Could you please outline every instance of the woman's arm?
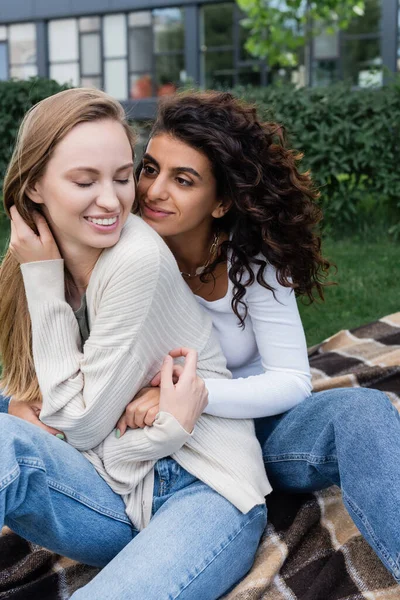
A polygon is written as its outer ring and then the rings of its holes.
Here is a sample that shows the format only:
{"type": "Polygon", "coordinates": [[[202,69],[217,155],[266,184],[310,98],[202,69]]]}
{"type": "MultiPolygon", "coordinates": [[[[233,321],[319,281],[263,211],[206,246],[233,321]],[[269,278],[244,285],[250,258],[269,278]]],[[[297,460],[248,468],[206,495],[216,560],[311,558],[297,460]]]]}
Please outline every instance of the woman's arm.
{"type": "Polygon", "coordinates": [[[293,290],[283,287],[277,282],[274,269],[268,267],[267,281],[275,290],[275,296],[256,282],[247,289],[245,298],[264,372],[258,375],[224,381],[213,379],[207,379],[206,384],[209,394],[209,403],[204,412],[217,416],[232,418],[256,418],[279,414],[288,410],[307,398],[311,392],[311,382],[305,337],[293,290]]]}
{"type": "MultiPolygon", "coordinates": [[[[118,244],[101,255],[92,274],[87,293],[91,329],[89,338],[82,349],[78,325],[72,309],[65,299],[64,266],[62,259],[46,260],[46,256],[54,251],[54,241],[44,219],[38,221],[39,236],[35,233],[15,214],[17,224],[13,224],[12,243],[13,251],[21,266],[32,327],[32,344],[35,367],[43,399],[41,418],[46,424],[62,430],[71,444],[81,450],[94,448],[110,434],[126,406],[139,389],[146,385],[159,368],[168,349],[179,341],[202,350],[201,365],[210,373],[225,376],[225,364],[216,344],[204,344],[209,339],[210,323],[196,317],[197,304],[183,283],[171,254],[159,237],[140,221],[128,220],[118,244]],[[193,318],[182,322],[181,313],[189,303],[193,305],[193,318]],[[30,262],[33,253],[35,262],[30,262]]],[[[159,432],[159,439],[167,440],[169,432],[176,439],[176,449],[182,445],[182,425],[164,409],[168,416],[159,432]]],[[[136,432],[135,441],[148,454],[156,441],[154,427],[151,434],[146,430],[136,432]]],[[[156,420],[155,429],[162,423],[156,420]]]]}
{"type": "MultiPolygon", "coordinates": [[[[112,273],[107,273],[95,293],[100,295],[98,310],[92,325],[90,337],[82,350],[78,325],[74,314],[64,295],[64,268],[62,260],[45,261],[22,264],[22,270],[32,325],[33,349],[36,370],[43,397],[41,419],[47,424],[62,430],[66,435],[68,442],[81,450],[92,448],[100,443],[113,429],[124,408],[135,394],[144,384],[148,374],[140,362],[140,353],[137,347],[137,337],[149,306],[158,277],[158,256],[150,247],[139,262],[132,260],[113,268],[112,273]]],[[[172,434],[178,432],[179,428],[172,428],[172,420],[164,418],[160,424],[160,437],[164,438],[170,428],[172,434]]],[[[149,451],[154,441],[144,434],[138,442],[144,452],[149,451]]]]}

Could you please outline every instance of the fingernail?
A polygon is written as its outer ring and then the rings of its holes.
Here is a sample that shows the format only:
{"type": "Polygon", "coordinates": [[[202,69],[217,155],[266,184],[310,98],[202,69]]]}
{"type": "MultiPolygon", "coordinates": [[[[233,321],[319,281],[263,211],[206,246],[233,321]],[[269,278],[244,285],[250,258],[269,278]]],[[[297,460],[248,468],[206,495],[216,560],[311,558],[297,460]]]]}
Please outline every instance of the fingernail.
{"type": "Polygon", "coordinates": [[[118,427],[115,431],[115,436],[118,440],[120,438],[121,434],[120,430],[118,427]]]}
{"type": "Polygon", "coordinates": [[[64,434],[60,433],[56,434],[56,437],[62,440],[65,440],[65,438],[64,434]]]}

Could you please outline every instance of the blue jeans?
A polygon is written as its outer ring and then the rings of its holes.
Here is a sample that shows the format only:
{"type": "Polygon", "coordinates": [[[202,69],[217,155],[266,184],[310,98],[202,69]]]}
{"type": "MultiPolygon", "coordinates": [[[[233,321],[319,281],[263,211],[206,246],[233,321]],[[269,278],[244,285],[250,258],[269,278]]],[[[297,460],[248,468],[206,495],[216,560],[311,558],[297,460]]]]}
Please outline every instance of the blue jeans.
{"type": "Polygon", "coordinates": [[[2,396],[0,392],[0,413],[7,413],[8,411],[8,407],[10,399],[9,397],[2,396]]]}
{"type": "Polygon", "coordinates": [[[66,443],[29,423],[7,414],[0,414],[0,526],[5,524],[22,537],[81,562],[104,568],[92,581],[72,595],[73,600],[172,600],[215,600],[236,584],[250,569],[261,536],[266,524],[266,506],[260,504],[244,515],[224,498],[183,469],[170,457],[156,462],[152,520],[141,533],[133,528],[125,513],[125,506],[120,496],[114,493],[83,455],[66,443]]]}
{"type": "Polygon", "coordinates": [[[306,492],[319,490],[334,484],[341,486],[344,504],[357,527],[399,583],[400,579],[400,416],[385,394],[375,390],[358,388],[345,388],[312,394],[308,399],[288,412],[281,415],[256,420],[257,436],[261,443],[267,474],[274,489],[297,492],[306,492]]]}

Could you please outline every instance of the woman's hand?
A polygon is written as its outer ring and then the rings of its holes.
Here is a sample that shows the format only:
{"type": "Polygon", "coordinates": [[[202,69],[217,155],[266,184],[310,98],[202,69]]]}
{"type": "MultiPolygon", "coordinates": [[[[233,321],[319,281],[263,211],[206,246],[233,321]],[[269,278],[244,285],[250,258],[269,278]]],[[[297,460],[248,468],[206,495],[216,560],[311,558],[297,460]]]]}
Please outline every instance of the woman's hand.
{"type": "Polygon", "coordinates": [[[158,412],[163,411],[168,412],[173,415],[188,432],[192,431],[196,422],[201,415],[208,403],[208,393],[203,380],[196,374],[197,362],[197,351],[181,348],[172,352],[165,359],[161,370],[153,379],[151,383],[152,387],[143,388],[126,408],[125,412],[119,420],[116,426],[120,438],[128,428],[140,428],[153,425],[158,412]],[[174,364],[170,355],[174,353],[178,357],[186,357],[184,366],[174,364]]]}
{"type": "Polygon", "coordinates": [[[117,430],[119,430],[121,436],[124,434],[127,428],[141,428],[153,425],[155,418],[159,411],[160,389],[159,387],[144,388],[135,396],[134,400],[127,405],[125,412],[119,420],[116,426],[117,430]]]}
{"type": "Polygon", "coordinates": [[[31,229],[18,212],[15,206],[10,207],[11,223],[11,235],[9,248],[15,259],[21,264],[31,262],[61,259],[60,252],[45,218],[40,213],[35,212],[33,217],[38,231],[38,235],[31,229]]]}
{"type": "Polygon", "coordinates": [[[40,427],[49,433],[58,437],[64,439],[64,434],[60,431],[46,425],[40,421],[39,417],[41,409],[41,403],[29,404],[26,402],[19,401],[14,399],[11,399],[9,404],[8,413],[12,415],[25,420],[35,425],[40,427]]]}
{"type": "Polygon", "coordinates": [[[198,376],[196,371],[197,365],[197,351],[185,348],[180,348],[177,355],[185,357],[185,364],[181,367],[173,364],[173,358],[169,355],[165,357],[161,370],[160,377],[160,397],[159,410],[167,412],[171,414],[175,417],[185,430],[191,433],[198,419],[201,415],[208,403],[208,392],[202,379],[198,376]],[[178,376],[179,378],[176,384],[174,382],[174,376],[178,376]]]}

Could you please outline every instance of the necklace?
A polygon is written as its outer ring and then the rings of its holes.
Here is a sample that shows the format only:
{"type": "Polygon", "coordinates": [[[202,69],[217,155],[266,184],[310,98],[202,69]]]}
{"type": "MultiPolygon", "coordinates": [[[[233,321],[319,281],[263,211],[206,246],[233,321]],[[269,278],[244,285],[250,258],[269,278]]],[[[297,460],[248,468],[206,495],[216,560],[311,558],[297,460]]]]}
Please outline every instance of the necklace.
{"type": "Polygon", "coordinates": [[[213,240],[210,247],[208,258],[205,264],[196,268],[195,272],[194,274],[181,271],[182,277],[189,279],[193,279],[202,275],[205,270],[211,263],[214,258],[218,248],[220,236],[220,232],[219,231],[214,234],[213,240]]]}

